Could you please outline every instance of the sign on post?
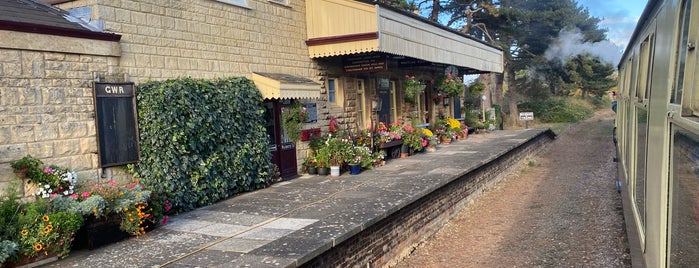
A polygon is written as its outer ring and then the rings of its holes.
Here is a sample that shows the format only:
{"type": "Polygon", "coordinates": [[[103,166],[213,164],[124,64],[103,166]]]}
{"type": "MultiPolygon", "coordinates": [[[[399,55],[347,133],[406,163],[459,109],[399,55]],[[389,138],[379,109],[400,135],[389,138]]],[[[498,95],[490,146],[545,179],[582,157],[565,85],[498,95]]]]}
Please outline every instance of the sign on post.
{"type": "Polygon", "coordinates": [[[525,121],[525,128],[528,128],[528,121],[530,121],[534,119],[534,115],[533,112],[520,112],[519,115],[520,120],[525,121]]]}
{"type": "Polygon", "coordinates": [[[134,163],[139,160],[139,150],[136,113],[135,90],[133,83],[94,83],[94,91],[96,114],[96,119],[99,153],[100,167],[107,167],[134,163]]]}

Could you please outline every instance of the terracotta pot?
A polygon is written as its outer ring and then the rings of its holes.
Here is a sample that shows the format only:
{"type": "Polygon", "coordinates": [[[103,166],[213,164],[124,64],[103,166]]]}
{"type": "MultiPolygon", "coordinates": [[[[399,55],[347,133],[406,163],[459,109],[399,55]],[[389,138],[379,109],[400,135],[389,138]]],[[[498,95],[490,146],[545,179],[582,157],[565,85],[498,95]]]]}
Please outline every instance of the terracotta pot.
{"type": "Polygon", "coordinates": [[[452,140],[451,138],[442,138],[442,142],[445,144],[450,144],[452,140]]]}

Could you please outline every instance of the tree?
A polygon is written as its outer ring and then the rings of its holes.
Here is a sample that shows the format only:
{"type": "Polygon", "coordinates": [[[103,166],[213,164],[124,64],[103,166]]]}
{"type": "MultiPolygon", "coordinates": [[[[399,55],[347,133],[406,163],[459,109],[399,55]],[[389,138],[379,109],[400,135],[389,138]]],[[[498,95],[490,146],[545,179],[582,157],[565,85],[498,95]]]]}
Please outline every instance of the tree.
{"type": "Polygon", "coordinates": [[[597,59],[586,54],[584,55],[579,55],[569,60],[566,65],[567,82],[576,85],[582,92],[582,98],[586,97],[588,94],[600,97],[607,91],[617,83],[611,77],[615,70],[612,64],[603,64],[597,59]]]}
{"type": "Polygon", "coordinates": [[[519,89],[515,80],[517,71],[529,69],[548,62],[544,57],[545,52],[553,41],[563,29],[571,29],[576,28],[580,30],[587,40],[594,41],[604,40],[605,30],[598,28],[599,18],[590,17],[588,10],[580,7],[573,0],[541,0],[537,1],[521,0],[502,0],[496,5],[499,11],[495,14],[489,13],[480,14],[474,21],[483,22],[491,31],[495,44],[499,45],[503,50],[505,70],[502,89],[508,100],[509,115],[511,122],[516,122],[518,117],[517,102],[523,90],[519,89]]]}

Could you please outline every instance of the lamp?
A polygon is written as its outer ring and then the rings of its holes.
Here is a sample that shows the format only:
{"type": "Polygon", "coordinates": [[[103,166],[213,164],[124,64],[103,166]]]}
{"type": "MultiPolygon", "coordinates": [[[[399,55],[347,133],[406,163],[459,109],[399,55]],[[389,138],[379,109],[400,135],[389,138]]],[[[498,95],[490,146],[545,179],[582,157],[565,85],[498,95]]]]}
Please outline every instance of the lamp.
{"type": "Polygon", "coordinates": [[[448,95],[447,95],[443,97],[443,106],[449,106],[449,99],[448,95]]]}

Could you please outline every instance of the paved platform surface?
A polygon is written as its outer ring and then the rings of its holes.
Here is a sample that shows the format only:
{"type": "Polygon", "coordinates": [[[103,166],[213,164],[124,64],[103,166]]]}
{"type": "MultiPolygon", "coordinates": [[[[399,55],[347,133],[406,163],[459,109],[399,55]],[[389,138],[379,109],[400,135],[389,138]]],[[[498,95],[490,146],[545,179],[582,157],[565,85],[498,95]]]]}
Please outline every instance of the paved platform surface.
{"type": "Polygon", "coordinates": [[[495,131],[490,133],[470,135],[467,139],[439,146],[437,152],[416,154],[407,158],[387,160],[387,165],[355,175],[344,173],[339,177],[305,175],[296,179],[275,184],[268,188],[239,195],[212,205],[171,217],[168,223],[145,235],[95,249],[74,251],[66,258],[41,267],[286,267],[295,267],[302,264],[393,213],[455,179],[490,161],[546,131],[545,129],[527,129],[529,130],[495,131]]]}

